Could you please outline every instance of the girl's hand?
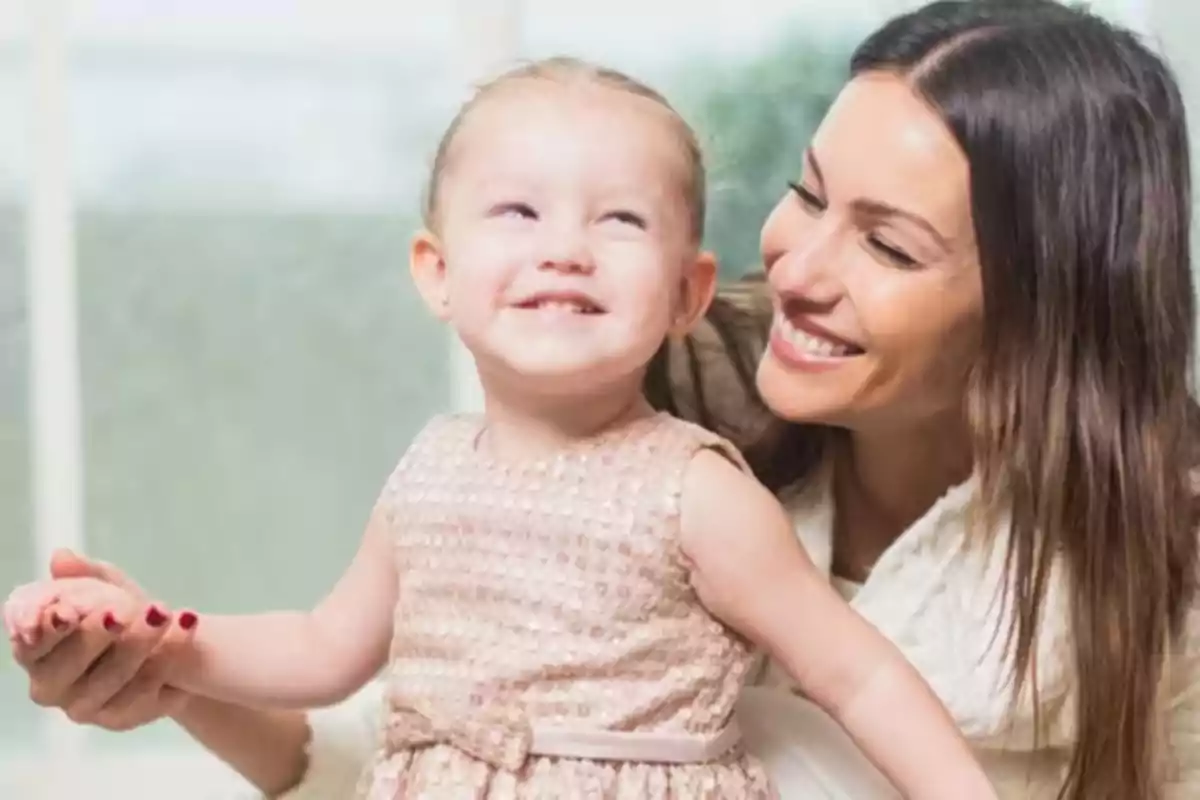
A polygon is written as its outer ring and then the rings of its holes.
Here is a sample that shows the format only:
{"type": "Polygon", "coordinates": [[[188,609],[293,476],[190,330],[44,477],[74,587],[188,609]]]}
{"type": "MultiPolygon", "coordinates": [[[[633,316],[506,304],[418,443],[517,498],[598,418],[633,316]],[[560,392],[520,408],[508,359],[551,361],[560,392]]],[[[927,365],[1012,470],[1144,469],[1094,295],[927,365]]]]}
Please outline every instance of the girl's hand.
{"type": "MultiPolygon", "coordinates": [[[[71,720],[115,731],[129,730],[180,712],[189,696],[169,685],[174,660],[188,647],[197,617],[189,611],[173,615],[163,604],[151,602],[137,585],[112,566],[60,551],[51,560],[52,581],[34,587],[14,601],[12,621],[28,626],[33,608],[40,608],[36,635],[32,644],[19,636],[12,641],[13,658],[30,676],[30,696],[38,705],[63,709],[71,720]]],[[[11,620],[6,603],[6,625],[11,620]]]]}
{"type": "Polygon", "coordinates": [[[3,607],[5,625],[10,641],[31,648],[54,634],[65,635],[75,628],[84,617],[102,613],[102,624],[113,629],[122,625],[123,618],[128,616],[135,604],[130,594],[123,589],[95,578],[65,578],[38,581],[20,586],[10,594],[3,607]]]}

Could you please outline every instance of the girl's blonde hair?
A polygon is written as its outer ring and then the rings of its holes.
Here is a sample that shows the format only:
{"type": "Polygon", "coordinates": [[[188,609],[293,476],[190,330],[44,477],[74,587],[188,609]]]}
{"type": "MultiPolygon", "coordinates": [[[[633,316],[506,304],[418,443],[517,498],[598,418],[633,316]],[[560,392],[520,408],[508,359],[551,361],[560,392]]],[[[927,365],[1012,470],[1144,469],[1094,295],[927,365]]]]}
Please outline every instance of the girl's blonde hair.
{"type": "Polygon", "coordinates": [[[682,148],[685,162],[684,195],[689,207],[689,218],[693,240],[698,243],[703,239],[706,210],[706,175],[699,143],[695,133],[682,117],[659,92],[620,71],[569,57],[554,57],[521,64],[478,86],[470,99],[460,107],[439,142],[425,190],[423,211],[425,225],[435,227],[442,183],[456,139],[472,112],[485,101],[502,91],[520,83],[551,82],[561,85],[598,87],[621,92],[648,100],[662,109],[682,148]]]}

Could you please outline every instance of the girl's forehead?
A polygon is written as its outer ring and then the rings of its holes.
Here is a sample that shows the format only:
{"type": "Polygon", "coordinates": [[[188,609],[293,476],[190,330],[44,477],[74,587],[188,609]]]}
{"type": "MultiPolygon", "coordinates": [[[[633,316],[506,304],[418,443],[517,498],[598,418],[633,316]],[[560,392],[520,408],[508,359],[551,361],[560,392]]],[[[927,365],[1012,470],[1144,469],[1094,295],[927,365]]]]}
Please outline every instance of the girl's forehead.
{"type": "Polygon", "coordinates": [[[686,148],[668,115],[645,98],[605,87],[555,86],[546,80],[533,87],[511,87],[472,108],[457,133],[448,153],[447,172],[460,178],[469,175],[473,181],[530,179],[558,174],[567,177],[587,174],[593,182],[647,185],[677,178],[686,161],[686,148]]]}
{"type": "Polygon", "coordinates": [[[554,134],[576,137],[589,132],[611,135],[623,144],[627,139],[644,140],[653,144],[657,138],[678,138],[678,120],[669,109],[650,99],[619,88],[580,80],[565,81],[524,79],[494,88],[476,101],[463,119],[452,147],[457,148],[469,143],[476,148],[480,142],[499,138],[554,134]]]}

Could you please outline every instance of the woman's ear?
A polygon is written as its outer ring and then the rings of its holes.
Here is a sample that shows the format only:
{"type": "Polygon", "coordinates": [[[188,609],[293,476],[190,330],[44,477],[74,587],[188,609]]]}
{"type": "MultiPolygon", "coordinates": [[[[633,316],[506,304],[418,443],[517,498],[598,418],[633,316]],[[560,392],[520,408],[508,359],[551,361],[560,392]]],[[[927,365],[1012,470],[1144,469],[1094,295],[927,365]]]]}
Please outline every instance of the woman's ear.
{"type": "Polygon", "coordinates": [[[685,269],[681,284],[681,291],[675,317],[668,335],[673,338],[679,338],[687,335],[706,313],[716,292],[718,270],[716,257],[711,252],[700,252],[691,264],[685,269]]]}
{"type": "Polygon", "coordinates": [[[421,296],[429,308],[439,320],[445,321],[449,319],[449,300],[445,261],[442,244],[436,235],[426,229],[422,229],[413,237],[410,248],[410,271],[415,284],[421,296]]]}

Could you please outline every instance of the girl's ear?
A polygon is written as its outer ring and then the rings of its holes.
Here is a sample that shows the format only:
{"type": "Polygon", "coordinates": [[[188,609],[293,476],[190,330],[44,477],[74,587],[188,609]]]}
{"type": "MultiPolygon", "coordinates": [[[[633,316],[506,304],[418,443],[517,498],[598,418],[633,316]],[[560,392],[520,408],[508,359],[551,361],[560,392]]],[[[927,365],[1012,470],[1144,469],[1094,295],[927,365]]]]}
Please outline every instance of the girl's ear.
{"type": "Polygon", "coordinates": [[[410,271],[417,288],[425,303],[438,319],[446,322],[449,317],[449,300],[446,276],[446,268],[442,245],[437,236],[427,229],[422,229],[413,238],[410,248],[410,271]]]}
{"type": "Polygon", "coordinates": [[[668,335],[673,338],[681,338],[690,332],[706,313],[716,293],[718,269],[716,257],[711,252],[701,252],[685,270],[682,280],[679,302],[673,324],[668,335]]]}

